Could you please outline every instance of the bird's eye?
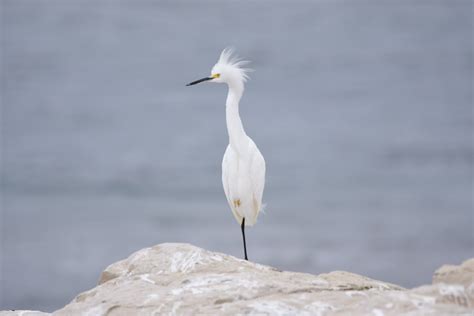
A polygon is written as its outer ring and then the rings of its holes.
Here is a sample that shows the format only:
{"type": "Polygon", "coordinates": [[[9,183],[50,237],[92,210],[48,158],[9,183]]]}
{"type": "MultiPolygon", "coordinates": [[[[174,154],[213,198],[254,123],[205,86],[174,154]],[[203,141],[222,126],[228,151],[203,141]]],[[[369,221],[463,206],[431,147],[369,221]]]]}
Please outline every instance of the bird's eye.
{"type": "Polygon", "coordinates": [[[212,77],[213,78],[220,78],[220,74],[218,72],[217,74],[213,74],[212,77]]]}

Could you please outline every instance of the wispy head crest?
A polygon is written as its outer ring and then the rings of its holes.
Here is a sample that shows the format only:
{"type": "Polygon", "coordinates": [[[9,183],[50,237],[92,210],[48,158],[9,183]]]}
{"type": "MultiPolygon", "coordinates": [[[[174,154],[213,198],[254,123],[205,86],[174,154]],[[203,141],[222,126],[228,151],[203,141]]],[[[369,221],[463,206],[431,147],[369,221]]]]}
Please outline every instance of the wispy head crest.
{"type": "Polygon", "coordinates": [[[248,80],[249,78],[248,73],[253,71],[253,69],[242,67],[250,63],[250,61],[244,60],[243,60],[238,56],[235,54],[235,50],[231,47],[226,47],[221,53],[219,60],[218,59],[218,64],[228,67],[232,68],[240,73],[242,77],[244,82],[248,80]]]}

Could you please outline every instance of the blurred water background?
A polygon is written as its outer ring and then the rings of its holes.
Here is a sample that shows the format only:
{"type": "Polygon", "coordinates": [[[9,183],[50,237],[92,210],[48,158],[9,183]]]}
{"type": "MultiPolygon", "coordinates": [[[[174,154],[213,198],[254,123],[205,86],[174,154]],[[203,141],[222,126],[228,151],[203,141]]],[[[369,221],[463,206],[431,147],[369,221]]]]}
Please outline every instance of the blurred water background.
{"type": "Polygon", "coordinates": [[[187,82],[208,75],[222,48],[232,44],[242,56],[252,60],[254,71],[241,104],[241,113],[246,130],[259,146],[267,161],[266,212],[248,232],[249,257],[254,261],[284,269],[318,273],[346,270],[410,287],[430,282],[433,271],[443,263],[457,263],[473,255],[473,208],[472,1],[249,1],[245,2],[199,1],[117,1],[1,0],[2,191],[1,218],[1,309],[37,309],[49,311],[62,307],[79,292],[94,287],[102,269],[141,248],[164,242],[183,242],[242,257],[240,229],[227,206],[220,179],[222,155],[228,142],[225,124],[225,85],[184,86],[187,82]]]}

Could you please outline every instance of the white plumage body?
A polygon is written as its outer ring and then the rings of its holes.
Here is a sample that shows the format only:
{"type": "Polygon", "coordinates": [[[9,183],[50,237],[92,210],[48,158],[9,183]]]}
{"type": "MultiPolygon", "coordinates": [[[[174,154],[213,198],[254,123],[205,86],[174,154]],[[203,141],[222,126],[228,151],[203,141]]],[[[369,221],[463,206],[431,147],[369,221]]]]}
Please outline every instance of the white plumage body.
{"type": "Polygon", "coordinates": [[[265,181],[265,162],[263,157],[253,140],[247,136],[243,142],[241,150],[234,149],[232,144],[229,144],[225,152],[222,164],[222,180],[225,193],[230,207],[238,223],[242,223],[242,218],[246,219],[245,224],[251,226],[256,223],[257,217],[262,207],[262,199],[265,181]]]}

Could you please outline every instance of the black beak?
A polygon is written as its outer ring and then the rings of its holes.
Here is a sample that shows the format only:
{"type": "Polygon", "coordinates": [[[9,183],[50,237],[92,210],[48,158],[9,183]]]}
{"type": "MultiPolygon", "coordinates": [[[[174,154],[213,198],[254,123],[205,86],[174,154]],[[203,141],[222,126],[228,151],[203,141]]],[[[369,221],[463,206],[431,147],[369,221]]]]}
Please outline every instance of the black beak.
{"type": "Polygon", "coordinates": [[[187,84],[185,85],[188,86],[194,85],[205,81],[206,81],[214,79],[213,77],[207,77],[200,79],[187,84]]]}

